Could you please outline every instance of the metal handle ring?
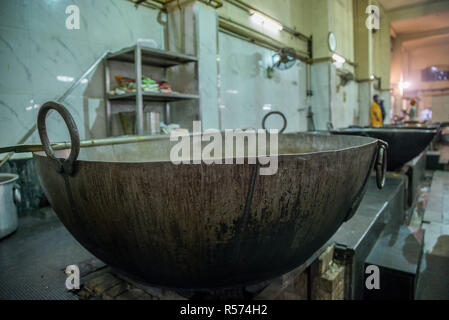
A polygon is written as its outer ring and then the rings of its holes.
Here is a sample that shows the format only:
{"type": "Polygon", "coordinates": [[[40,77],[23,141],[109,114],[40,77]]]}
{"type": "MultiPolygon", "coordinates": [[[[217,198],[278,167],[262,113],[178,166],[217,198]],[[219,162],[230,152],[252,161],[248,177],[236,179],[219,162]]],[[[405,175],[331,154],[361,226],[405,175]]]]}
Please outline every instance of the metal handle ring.
{"type": "Polygon", "coordinates": [[[376,178],[377,186],[380,190],[384,187],[386,178],[387,164],[387,149],[388,145],[386,143],[382,142],[381,142],[379,146],[376,161],[375,167],[376,171],[376,178]]]}
{"type": "Polygon", "coordinates": [[[21,198],[20,185],[16,184],[14,184],[13,189],[13,202],[17,205],[21,202],[21,198]]]}
{"type": "Polygon", "coordinates": [[[262,128],[266,130],[265,123],[268,117],[274,114],[277,114],[281,116],[283,120],[284,124],[282,128],[279,132],[279,133],[283,133],[285,130],[287,126],[287,120],[285,116],[282,112],[278,111],[273,111],[268,113],[267,113],[264,117],[262,121],[262,128]]]}
{"type": "Polygon", "coordinates": [[[41,142],[42,142],[43,148],[46,154],[52,161],[56,169],[60,173],[65,172],[70,175],[74,173],[74,163],[79,155],[80,147],[80,143],[79,132],[75,122],[69,111],[62,104],[50,101],[43,104],[39,109],[37,121],[37,126],[41,142]],[[51,110],[55,110],[61,115],[68,129],[71,141],[71,149],[69,157],[65,160],[61,160],[56,157],[50,143],[47,132],[46,123],[47,114],[51,110]]]}

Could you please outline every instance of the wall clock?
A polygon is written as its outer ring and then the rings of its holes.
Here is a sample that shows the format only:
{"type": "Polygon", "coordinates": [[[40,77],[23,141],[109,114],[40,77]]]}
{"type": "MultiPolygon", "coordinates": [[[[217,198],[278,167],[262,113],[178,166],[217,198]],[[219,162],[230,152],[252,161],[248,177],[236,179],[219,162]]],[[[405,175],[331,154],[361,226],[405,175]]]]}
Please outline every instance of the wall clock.
{"type": "Polygon", "coordinates": [[[337,44],[337,40],[335,34],[333,32],[329,32],[328,39],[328,43],[330,51],[334,52],[336,50],[337,44]]]}

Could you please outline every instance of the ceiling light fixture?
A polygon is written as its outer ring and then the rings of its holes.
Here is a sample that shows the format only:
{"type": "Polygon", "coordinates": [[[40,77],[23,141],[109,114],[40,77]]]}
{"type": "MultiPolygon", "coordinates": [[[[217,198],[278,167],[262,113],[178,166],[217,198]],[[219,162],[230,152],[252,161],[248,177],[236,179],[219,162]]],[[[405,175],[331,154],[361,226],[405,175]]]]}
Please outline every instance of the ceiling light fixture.
{"type": "Polygon", "coordinates": [[[254,11],[253,11],[251,15],[251,20],[255,23],[260,25],[265,28],[269,29],[273,31],[279,31],[283,30],[283,25],[278,22],[258,12],[254,11]]]}
{"type": "Polygon", "coordinates": [[[399,85],[400,88],[403,89],[408,89],[411,85],[411,83],[409,82],[400,82],[399,85]]]}
{"type": "Polygon", "coordinates": [[[75,79],[73,77],[65,76],[57,76],[57,80],[63,82],[71,82],[75,79]]]}
{"type": "Polygon", "coordinates": [[[332,56],[332,58],[334,61],[335,66],[338,68],[342,68],[346,60],[345,58],[336,53],[335,52],[332,56]]]}

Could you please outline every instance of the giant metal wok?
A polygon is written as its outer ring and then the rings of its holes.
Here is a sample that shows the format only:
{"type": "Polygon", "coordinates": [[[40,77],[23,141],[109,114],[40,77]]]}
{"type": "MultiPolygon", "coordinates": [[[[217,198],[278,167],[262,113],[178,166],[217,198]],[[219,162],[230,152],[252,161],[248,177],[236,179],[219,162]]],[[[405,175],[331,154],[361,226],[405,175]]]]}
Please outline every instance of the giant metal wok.
{"type": "Polygon", "coordinates": [[[292,270],[304,262],[330,238],[342,224],[354,214],[364,194],[372,168],[376,169],[379,188],[384,184],[386,145],[381,141],[367,137],[327,136],[300,134],[283,134],[279,136],[278,172],[274,175],[259,175],[260,164],[247,163],[231,165],[207,164],[173,164],[169,159],[170,149],[174,142],[164,136],[144,142],[81,149],[77,128],[71,116],[63,106],[49,101],[40,108],[38,118],[38,129],[45,152],[34,152],[35,165],[44,191],[59,218],[76,239],[93,254],[124,275],[155,286],[182,288],[212,288],[245,285],[270,279],[292,270]],[[68,126],[71,139],[71,150],[52,150],[47,136],[45,118],[50,109],[58,110],[68,126]]]}
{"type": "Polygon", "coordinates": [[[407,162],[411,160],[425,150],[437,133],[437,129],[415,129],[408,127],[400,128],[389,127],[385,128],[369,128],[347,129],[340,129],[331,131],[332,134],[366,136],[382,140],[388,143],[387,169],[392,171],[400,168],[407,162]]]}

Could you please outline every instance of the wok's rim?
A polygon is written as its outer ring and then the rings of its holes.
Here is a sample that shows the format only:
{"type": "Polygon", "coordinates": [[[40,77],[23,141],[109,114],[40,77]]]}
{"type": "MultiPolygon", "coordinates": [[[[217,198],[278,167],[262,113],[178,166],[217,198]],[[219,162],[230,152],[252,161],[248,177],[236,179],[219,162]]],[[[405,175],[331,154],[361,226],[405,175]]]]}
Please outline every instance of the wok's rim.
{"type": "Polygon", "coordinates": [[[361,132],[376,132],[397,133],[402,133],[406,134],[415,133],[432,133],[436,134],[439,130],[437,128],[433,129],[416,129],[392,128],[384,127],[380,128],[345,128],[334,130],[331,132],[335,134],[348,132],[352,133],[361,132]]]}
{"type": "MultiPolygon", "coordinates": [[[[299,153],[285,153],[276,155],[278,159],[283,158],[291,158],[309,156],[314,156],[330,154],[335,154],[335,153],[348,151],[366,147],[372,145],[377,145],[381,139],[363,136],[354,136],[361,140],[365,140],[368,142],[361,144],[356,144],[356,145],[344,148],[340,148],[318,151],[299,153]]],[[[153,161],[149,160],[141,161],[120,161],[98,160],[93,160],[77,159],[76,162],[81,163],[85,163],[118,164],[128,165],[137,164],[171,164],[176,165],[170,160],[155,160],[153,161]]],[[[33,157],[48,158],[44,151],[32,151],[33,157]]],[[[257,159],[261,157],[271,157],[275,155],[265,155],[267,156],[245,157],[233,157],[232,160],[241,159],[257,159]]],[[[231,158],[223,158],[225,157],[219,159],[222,160],[222,165],[226,165],[225,160],[231,158]]],[[[310,134],[304,133],[304,135],[315,136],[322,136],[318,134],[310,134]]],[[[57,151],[64,151],[66,150],[70,151],[70,145],[66,148],[57,151]]],[[[191,158],[187,165],[194,165],[191,158]]],[[[87,146],[84,148],[94,148],[97,146],[87,146]]],[[[62,162],[65,158],[58,157],[62,162]]],[[[339,135],[342,137],[349,137],[346,135],[339,135]]],[[[200,164],[204,164],[203,159],[200,164]]],[[[244,161],[244,165],[249,163],[244,161]]],[[[136,144],[141,142],[132,142],[136,144]]],[[[236,164],[233,160],[233,164],[236,164]]],[[[211,165],[217,165],[216,163],[211,165]]]]}
{"type": "Polygon", "coordinates": [[[2,185],[6,185],[11,183],[19,179],[19,175],[11,173],[0,173],[0,186],[2,185]]]}
{"type": "MultiPolygon", "coordinates": [[[[289,161],[302,161],[301,157],[308,157],[304,160],[312,162],[314,156],[322,156],[326,157],[326,164],[330,167],[338,165],[338,161],[334,161],[336,153],[338,156],[345,155],[343,153],[357,150],[362,151],[366,154],[373,152],[372,156],[375,157],[376,155],[375,149],[378,148],[379,139],[367,137],[357,137],[357,139],[351,139],[351,140],[358,142],[350,146],[349,147],[331,150],[326,150],[315,152],[311,152],[299,154],[287,154],[279,155],[279,158],[283,158],[289,161]]],[[[82,234],[86,231],[79,233],[72,233],[73,224],[72,222],[63,223],[72,234],[89,252],[103,260],[108,264],[128,274],[140,277],[142,275],[135,272],[136,269],[125,267],[126,265],[121,262],[119,263],[112,263],[110,257],[112,253],[108,251],[102,256],[98,250],[93,250],[91,241],[82,234]]],[[[266,274],[272,274],[268,277],[264,276],[264,280],[251,280],[244,282],[246,284],[258,283],[266,280],[275,278],[296,268],[301,263],[295,262],[291,262],[289,265],[285,264],[281,272],[280,268],[274,273],[271,268],[267,269],[266,274]]],[[[57,176],[57,173],[54,172],[48,167],[49,163],[47,163],[50,159],[44,155],[38,155],[34,152],[33,155],[38,159],[34,159],[39,163],[37,167],[43,169],[42,173],[51,172],[50,177],[44,175],[39,177],[46,182],[50,181],[53,176],[57,176]],[[46,160],[42,158],[48,158],[46,160]]],[[[163,277],[161,282],[153,282],[147,279],[143,282],[163,287],[172,288],[210,288],[210,286],[196,285],[161,285],[161,283],[165,281],[163,277]]],[[[362,194],[367,185],[367,180],[370,175],[374,161],[373,157],[366,157],[366,165],[370,164],[369,169],[365,172],[366,176],[361,188],[362,194]]],[[[360,160],[356,157],[349,158],[354,160],[350,162],[344,162],[348,167],[353,163],[360,160]]],[[[242,284],[243,282],[237,278],[236,278],[232,287],[242,284]]],[[[131,162],[124,162],[116,161],[114,166],[124,165],[131,162]]],[[[229,287],[228,285],[215,285],[211,288],[224,288],[229,287]]],[[[58,194],[50,194],[49,199],[52,200],[58,198],[58,194]]],[[[76,184],[70,184],[66,181],[65,188],[73,188],[76,184]]],[[[82,176],[89,172],[89,167],[86,163],[85,166],[88,170],[80,172],[82,176]]],[[[158,161],[164,165],[175,165],[168,161],[158,161]]],[[[138,169],[138,165],[143,166],[148,162],[133,163],[138,169]]],[[[343,220],[345,210],[341,210],[339,215],[343,220]]],[[[96,161],[88,160],[78,160],[81,162],[89,162],[93,164],[96,161]]],[[[101,165],[105,166],[112,163],[110,163],[103,161],[101,165]]],[[[60,183],[64,183],[63,179],[57,179],[56,182],[60,183]]],[[[339,180],[338,175],[334,175],[337,182],[339,180]]],[[[327,241],[332,237],[332,233],[327,237],[327,241]]],[[[193,168],[187,170],[202,170],[193,168]]],[[[324,220],[326,225],[329,225],[325,218],[324,220]]],[[[57,215],[60,216],[59,212],[55,210],[57,215]]],[[[288,190],[289,186],[285,186],[286,190],[288,190]]],[[[349,139],[343,138],[347,141],[351,141],[349,139]]],[[[205,164],[200,167],[204,168],[205,164]]],[[[197,280],[204,282],[202,279],[197,280]]],[[[308,238],[304,238],[309,242],[308,238]]],[[[66,179],[71,179],[71,178],[66,177],[66,179]]],[[[262,276],[257,276],[260,279],[262,276]]],[[[213,280],[217,283],[218,280],[213,280]]],[[[340,226],[343,222],[342,219],[340,226]]],[[[134,256],[133,259],[137,259],[134,256]]],[[[316,168],[317,170],[321,168],[316,168]]]]}

